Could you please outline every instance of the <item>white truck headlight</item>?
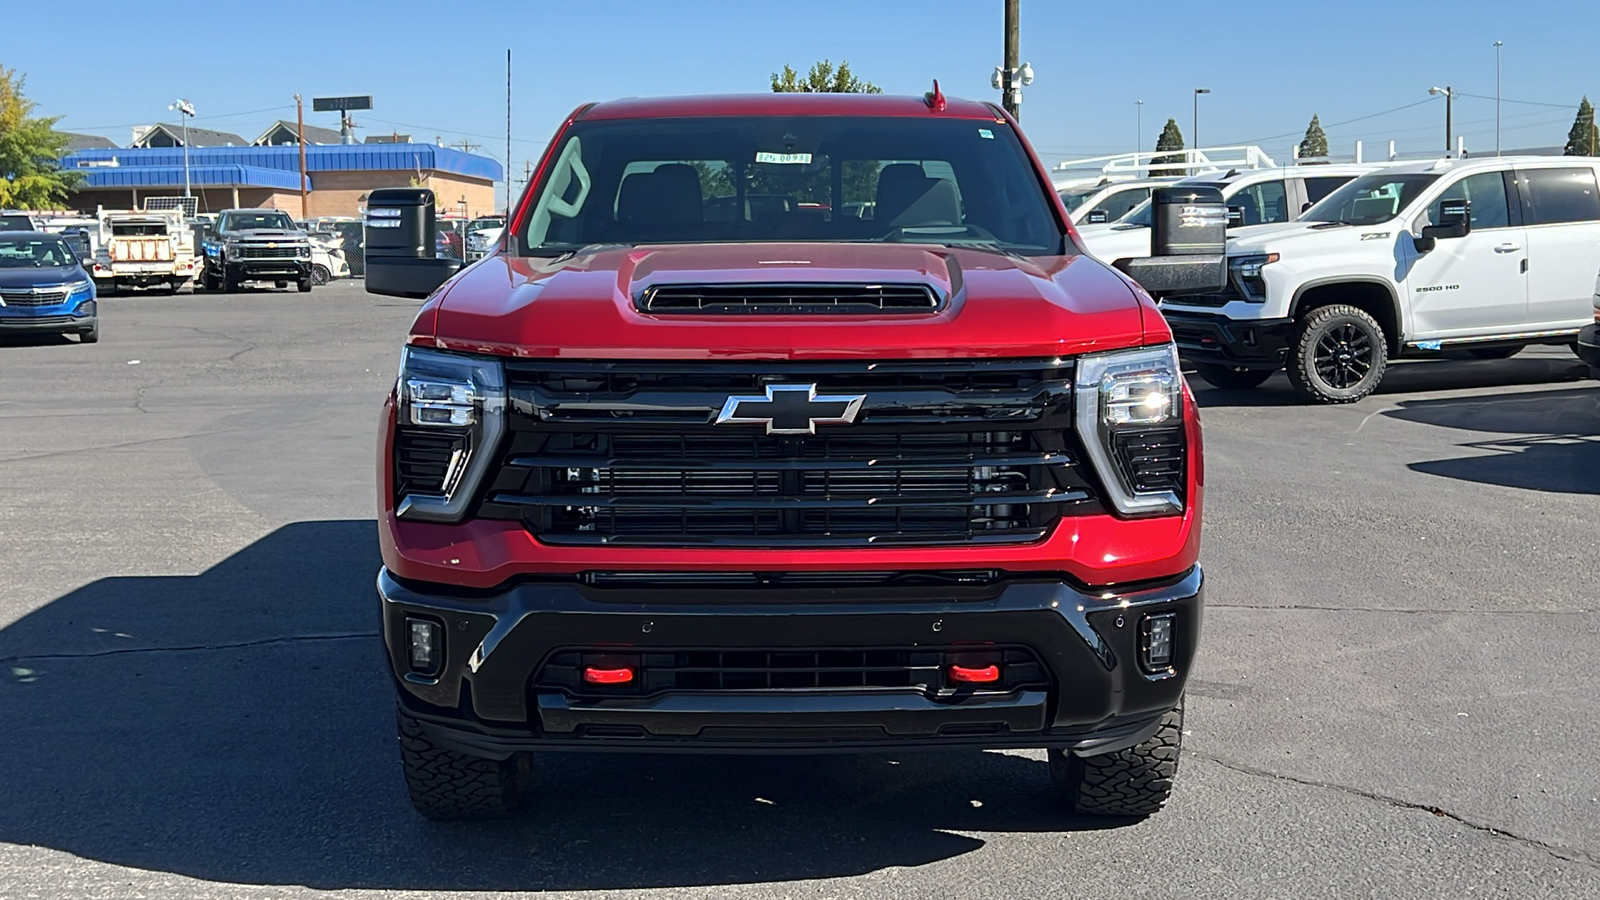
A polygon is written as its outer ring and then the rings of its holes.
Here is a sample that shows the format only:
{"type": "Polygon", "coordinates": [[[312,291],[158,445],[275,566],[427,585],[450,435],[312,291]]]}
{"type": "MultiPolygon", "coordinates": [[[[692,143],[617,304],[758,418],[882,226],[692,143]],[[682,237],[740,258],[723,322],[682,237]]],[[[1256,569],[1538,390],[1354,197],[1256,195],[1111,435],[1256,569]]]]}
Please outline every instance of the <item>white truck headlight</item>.
{"type": "Polygon", "coordinates": [[[1249,302],[1260,303],[1266,301],[1266,288],[1263,272],[1264,267],[1279,260],[1279,253],[1269,253],[1232,257],[1228,261],[1230,278],[1239,293],[1249,302]]]}
{"type": "Polygon", "coordinates": [[[1084,449],[1105,487],[1107,497],[1116,512],[1129,516],[1170,514],[1183,511],[1187,472],[1187,454],[1183,381],[1175,345],[1167,345],[1087,355],[1079,359],[1076,378],[1075,421],[1084,449]]]}
{"type": "Polygon", "coordinates": [[[500,360],[408,346],[404,349],[396,391],[398,410],[394,442],[398,517],[434,521],[459,521],[477,488],[505,431],[506,385],[500,360]]]}

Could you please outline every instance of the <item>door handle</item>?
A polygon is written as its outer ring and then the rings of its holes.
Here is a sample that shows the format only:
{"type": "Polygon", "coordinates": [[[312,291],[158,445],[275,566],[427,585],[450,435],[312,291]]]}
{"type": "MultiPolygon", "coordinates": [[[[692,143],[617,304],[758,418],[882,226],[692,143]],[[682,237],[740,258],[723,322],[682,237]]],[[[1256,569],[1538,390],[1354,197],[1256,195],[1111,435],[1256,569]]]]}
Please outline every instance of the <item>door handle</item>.
{"type": "Polygon", "coordinates": [[[1495,247],[1494,251],[1498,253],[1510,253],[1520,251],[1520,246],[1509,243],[1504,243],[1495,247]]]}

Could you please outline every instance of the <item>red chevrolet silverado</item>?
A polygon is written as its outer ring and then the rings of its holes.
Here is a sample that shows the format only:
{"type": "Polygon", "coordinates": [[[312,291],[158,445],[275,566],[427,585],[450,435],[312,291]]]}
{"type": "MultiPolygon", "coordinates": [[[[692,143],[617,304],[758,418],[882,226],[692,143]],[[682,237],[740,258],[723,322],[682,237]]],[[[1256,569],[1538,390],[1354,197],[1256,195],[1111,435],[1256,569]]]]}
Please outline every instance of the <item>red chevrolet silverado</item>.
{"type": "Polygon", "coordinates": [[[993,105],[947,99],[936,91],[924,98],[817,94],[629,100],[582,106],[561,125],[495,251],[468,267],[432,258],[432,196],[421,190],[376,191],[367,212],[369,290],[426,298],[404,348],[398,381],[383,410],[378,462],[384,634],[395,678],[403,766],[413,805],[432,818],[502,815],[526,801],[536,751],[897,752],[912,749],[1045,748],[1063,806],[1079,813],[1148,816],[1167,800],[1178,761],[1184,686],[1201,630],[1201,428],[1165,322],[1141,286],[1083,253],[1046,173],[1012,119],[993,105]]]}

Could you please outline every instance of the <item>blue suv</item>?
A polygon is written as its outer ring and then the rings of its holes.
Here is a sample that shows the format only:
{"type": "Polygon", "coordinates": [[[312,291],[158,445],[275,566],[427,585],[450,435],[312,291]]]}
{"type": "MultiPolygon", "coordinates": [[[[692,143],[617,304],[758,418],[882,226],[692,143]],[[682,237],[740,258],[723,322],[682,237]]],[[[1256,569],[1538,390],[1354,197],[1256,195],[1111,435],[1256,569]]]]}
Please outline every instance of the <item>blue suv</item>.
{"type": "Polygon", "coordinates": [[[21,332],[76,333],[82,343],[95,343],[99,336],[95,285],[69,246],[58,236],[39,232],[21,231],[12,232],[0,231],[0,334],[21,332]]]}

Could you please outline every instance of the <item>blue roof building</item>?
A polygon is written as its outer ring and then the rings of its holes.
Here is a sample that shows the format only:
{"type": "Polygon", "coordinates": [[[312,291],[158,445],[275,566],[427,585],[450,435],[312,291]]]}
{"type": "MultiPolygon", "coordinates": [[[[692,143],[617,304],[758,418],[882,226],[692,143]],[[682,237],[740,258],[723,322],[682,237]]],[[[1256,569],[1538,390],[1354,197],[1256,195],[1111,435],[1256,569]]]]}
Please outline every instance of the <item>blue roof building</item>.
{"type": "MultiPolygon", "coordinates": [[[[493,159],[431,144],[386,143],[306,145],[305,216],[360,216],[367,193],[376,188],[405,186],[415,179],[435,191],[441,212],[471,217],[497,212],[496,182],[505,178],[502,166],[493,159]]],[[[187,180],[202,212],[232,207],[274,207],[301,217],[300,146],[189,146],[187,180]]],[[[182,196],[185,184],[184,151],[183,147],[77,149],[63,158],[62,166],[76,168],[85,179],[69,202],[74,209],[136,208],[150,196],[182,196]]]]}

